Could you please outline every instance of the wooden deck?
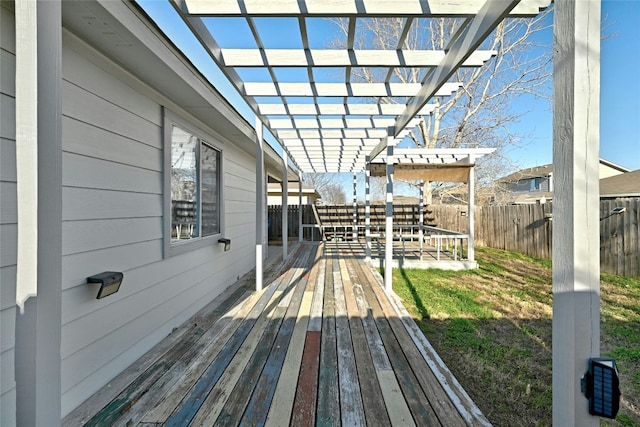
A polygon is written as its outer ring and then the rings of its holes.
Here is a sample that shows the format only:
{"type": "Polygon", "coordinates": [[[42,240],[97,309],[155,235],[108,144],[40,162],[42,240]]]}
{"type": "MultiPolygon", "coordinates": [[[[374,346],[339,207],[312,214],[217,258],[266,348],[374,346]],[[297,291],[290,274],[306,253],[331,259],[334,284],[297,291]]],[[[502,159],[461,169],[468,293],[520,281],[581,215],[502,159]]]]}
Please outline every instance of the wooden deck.
{"type": "Polygon", "coordinates": [[[256,293],[239,285],[229,290],[63,420],[64,425],[180,426],[245,425],[295,426],[328,425],[359,426],[456,426],[489,424],[443,364],[394,296],[387,296],[380,284],[382,279],[345,243],[307,244],[293,247],[289,266],[263,291],[256,293]]]}

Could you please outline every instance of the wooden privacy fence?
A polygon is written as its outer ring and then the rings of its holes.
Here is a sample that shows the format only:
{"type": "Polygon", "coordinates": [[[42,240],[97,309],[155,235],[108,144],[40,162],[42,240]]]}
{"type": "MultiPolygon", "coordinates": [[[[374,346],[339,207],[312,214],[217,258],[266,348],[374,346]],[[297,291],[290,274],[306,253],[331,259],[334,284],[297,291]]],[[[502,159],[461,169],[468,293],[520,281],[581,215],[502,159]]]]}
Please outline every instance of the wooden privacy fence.
{"type": "Polygon", "coordinates": [[[600,242],[601,266],[602,270],[608,272],[629,277],[640,277],[640,197],[631,199],[603,200],[600,204],[600,242]],[[612,212],[615,207],[625,211],[618,214],[612,212]]]}
{"type": "MultiPolygon", "coordinates": [[[[550,259],[552,255],[552,242],[553,224],[552,203],[542,204],[491,206],[477,206],[475,213],[475,239],[476,245],[519,252],[541,258],[550,259]]],[[[604,200],[600,201],[600,258],[602,271],[629,277],[640,277],[640,198],[604,200]],[[611,213],[615,207],[625,211],[619,213],[611,213]]],[[[468,209],[466,205],[432,205],[425,208],[425,225],[433,226],[462,233],[468,233],[468,209]]],[[[351,226],[353,222],[353,205],[340,205],[338,206],[316,206],[318,215],[324,225],[338,225],[351,226]]],[[[394,224],[419,225],[419,205],[395,205],[394,210],[394,224]]],[[[269,239],[280,239],[282,233],[281,206],[269,206],[269,239]]],[[[288,206],[289,221],[288,238],[298,238],[298,206],[288,206]]],[[[384,224],[384,205],[372,205],[371,225],[384,224]]],[[[316,225],[315,216],[311,206],[303,206],[303,224],[316,225]]],[[[321,240],[320,230],[306,227],[303,236],[305,240],[321,240]]],[[[358,225],[364,227],[364,206],[359,205],[357,212],[358,225]]]]}
{"type": "MultiPolygon", "coordinates": [[[[269,240],[282,240],[282,206],[278,205],[268,205],[268,236],[269,240]]],[[[288,225],[288,239],[299,238],[299,205],[290,205],[287,207],[288,225]]],[[[312,205],[302,205],[302,217],[303,225],[315,225],[316,223],[312,205]]],[[[304,227],[303,232],[303,240],[316,241],[321,240],[319,229],[311,227],[304,227]]]]}
{"type": "MultiPolygon", "coordinates": [[[[552,236],[553,228],[552,203],[537,205],[477,206],[475,216],[475,240],[477,245],[519,252],[536,257],[550,259],[552,255],[552,236]]],[[[627,199],[605,200],[600,201],[600,262],[602,271],[629,277],[640,277],[640,197],[627,199]],[[611,213],[614,208],[625,209],[620,213],[611,213]]],[[[466,214],[467,206],[433,205],[428,207],[432,212],[438,227],[467,233],[467,218],[461,215],[461,211],[466,214]]]]}

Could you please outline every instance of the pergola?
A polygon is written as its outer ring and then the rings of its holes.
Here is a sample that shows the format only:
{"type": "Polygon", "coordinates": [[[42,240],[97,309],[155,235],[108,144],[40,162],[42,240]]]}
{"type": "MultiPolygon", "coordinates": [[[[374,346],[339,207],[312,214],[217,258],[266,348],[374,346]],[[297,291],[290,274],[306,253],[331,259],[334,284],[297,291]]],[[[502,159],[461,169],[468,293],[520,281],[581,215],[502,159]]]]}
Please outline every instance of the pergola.
{"type": "MultiPolygon", "coordinates": [[[[386,236],[392,236],[392,217],[394,164],[409,161],[393,155],[394,147],[416,127],[423,116],[433,112],[432,98],[449,96],[465,83],[447,81],[459,67],[480,67],[496,53],[477,49],[504,17],[511,16],[534,16],[549,4],[549,0],[501,1],[451,1],[445,0],[392,2],[376,0],[330,2],[322,1],[235,1],[171,0],[174,7],[204,48],[243,97],[256,115],[257,143],[257,206],[263,206],[264,188],[262,154],[263,127],[267,128],[282,145],[285,170],[290,160],[300,172],[320,173],[333,172],[360,173],[386,149],[387,203],[386,236]],[[461,18],[461,23],[444,50],[412,50],[407,48],[407,39],[418,20],[437,17],[461,18]],[[355,42],[362,34],[362,19],[400,19],[401,28],[394,50],[363,49],[355,42]],[[345,19],[347,31],[342,48],[326,48],[332,41],[318,36],[327,18],[345,19]],[[400,82],[397,73],[407,69],[417,69],[422,80],[414,83],[400,82]],[[353,72],[363,68],[377,69],[378,80],[363,82],[353,72]]],[[[422,153],[421,167],[439,171],[438,177],[448,181],[473,182],[468,177],[476,160],[487,152],[468,150],[461,154],[454,151],[443,157],[441,149],[422,153]]],[[[262,270],[264,234],[256,237],[256,270],[262,270]]],[[[390,266],[393,238],[386,238],[385,258],[390,266]]],[[[258,209],[257,230],[264,230],[263,210],[258,209]]],[[[391,290],[391,270],[385,269],[386,290],[391,290]]],[[[262,277],[258,272],[256,288],[262,288],[262,277]]],[[[471,237],[473,215],[469,214],[471,237]]],[[[283,239],[283,254],[288,250],[283,239]]],[[[370,238],[367,247],[370,255],[370,238]]]]}
{"type": "MultiPolygon", "coordinates": [[[[510,16],[534,16],[550,4],[550,0],[358,0],[338,1],[304,0],[171,0],[179,14],[256,114],[257,179],[256,190],[257,206],[264,204],[264,179],[262,161],[263,127],[269,129],[284,148],[285,156],[302,172],[360,172],[384,151],[387,181],[386,236],[392,235],[394,147],[431,108],[430,101],[438,96],[447,96],[465,83],[448,81],[459,66],[481,66],[494,52],[476,50],[503,19],[510,16]],[[414,51],[405,49],[405,39],[416,20],[434,17],[462,18],[462,23],[443,51],[414,51]],[[395,50],[361,50],[355,44],[359,20],[368,18],[397,18],[404,24],[395,50]],[[318,19],[329,17],[347,19],[345,44],[339,49],[327,49],[316,45],[312,38],[318,19]],[[352,70],[363,67],[382,68],[385,77],[371,84],[352,79],[352,70]],[[394,68],[418,67],[425,70],[419,83],[401,83],[394,79],[394,68]],[[225,27],[234,34],[214,37],[215,23],[209,19],[226,20],[234,25],[225,27]],[[280,38],[260,31],[263,25],[275,26],[283,31],[280,38]],[[264,71],[262,79],[253,80],[249,68],[264,71]],[[337,71],[338,80],[328,80],[324,68],[337,71]],[[243,39],[243,45],[222,44],[243,39]]],[[[599,355],[599,290],[597,206],[598,181],[599,60],[600,6],[598,1],[561,1],[555,1],[555,45],[554,162],[557,179],[555,206],[562,215],[554,215],[554,316],[553,320],[554,384],[554,425],[597,425],[597,418],[588,416],[579,383],[587,358],[599,355]]],[[[263,211],[257,208],[257,222],[256,253],[257,288],[261,287],[264,234],[263,211]]],[[[385,261],[388,266],[392,258],[392,239],[386,238],[385,261]]],[[[385,268],[385,287],[391,290],[391,268],[385,268]]]]}

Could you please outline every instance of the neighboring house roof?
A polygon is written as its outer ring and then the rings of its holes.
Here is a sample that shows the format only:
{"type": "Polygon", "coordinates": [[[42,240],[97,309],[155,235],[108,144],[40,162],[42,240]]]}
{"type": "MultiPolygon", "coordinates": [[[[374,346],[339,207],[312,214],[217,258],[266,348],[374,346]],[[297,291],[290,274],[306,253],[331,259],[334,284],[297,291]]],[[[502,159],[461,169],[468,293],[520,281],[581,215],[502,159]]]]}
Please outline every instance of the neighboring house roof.
{"type": "MultiPolygon", "coordinates": [[[[600,198],[640,197],[640,168],[639,170],[628,172],[605,178],[600,180],[600,198]]],[[[505,203],[513,203],[517,204],[526,203],[539,203],[543,197],[548,202],[553,199],[553,192],[543,192],[535,191],[533,192],[517,192],[511,193],[500,202],[505,203]]]]}
{"type": "MultiPolygon", "coordinates": [[[[499,179],[497,183],[512,183],[524,180],[538,178],[543,178],[549,176],[553,171],[553,164],[548,164],[546,165],[538,166],[521,170],[506,176],[499,179]]],[[[600,158],[600,164],[616,171],[622,174],[630,172],[630,170],[621,166],[600,158]]]]}
{"type": "Polygon", "coordinates": [[[600,164],[619,171],[622,173],[627,173],[631,171],[630,169],[621,166],[614,163],[601,158],[600,159],[600,164]]]}
{"type": "Polygon", "coordinates": [[[640,169],[635,171],[609,177],[600,180],[600,197],[612,198],[613,197],[640,197],[640,169]]]}
{"type": "Polygon", "coordinates": [[[540,166],[529,168],[523,169],[499,179],[498,182],[501,183],[509,183],[516,182],[527,179],[531,179],[545,177],[549,176],[553,169],[552,163],[547,165],[540,166]]]}

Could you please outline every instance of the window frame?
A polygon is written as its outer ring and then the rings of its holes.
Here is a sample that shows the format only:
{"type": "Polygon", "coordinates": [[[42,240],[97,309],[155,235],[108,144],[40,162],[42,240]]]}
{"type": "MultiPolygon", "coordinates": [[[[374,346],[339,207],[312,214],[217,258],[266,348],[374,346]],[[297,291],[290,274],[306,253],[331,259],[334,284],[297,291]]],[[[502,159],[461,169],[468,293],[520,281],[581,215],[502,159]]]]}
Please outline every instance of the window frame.
{"type": "Polygon", "coordinates": [[[223,236],[225,227],[224,216],[224,199],[224,145],[222,141],[189,121],[182,118],[163,106],[163,149],[164,153],[163,178],[163,256],[166,258],[209,246],[217,245],[219,238],[223,236]],[[197,169],[197,201],[199,236],[183,241],[172,241],[172,206],[171,183],[172,131],[174,125],[190,133],[197,138],[196,158],[198,162],[197,169]],[[219,153],[219,160],[217,173],[219,206],[218,205],[219,231],[212,235],[202,236],[201,226],[202,222],[202,169],[200,154],[202,143],[219,153]]]}

